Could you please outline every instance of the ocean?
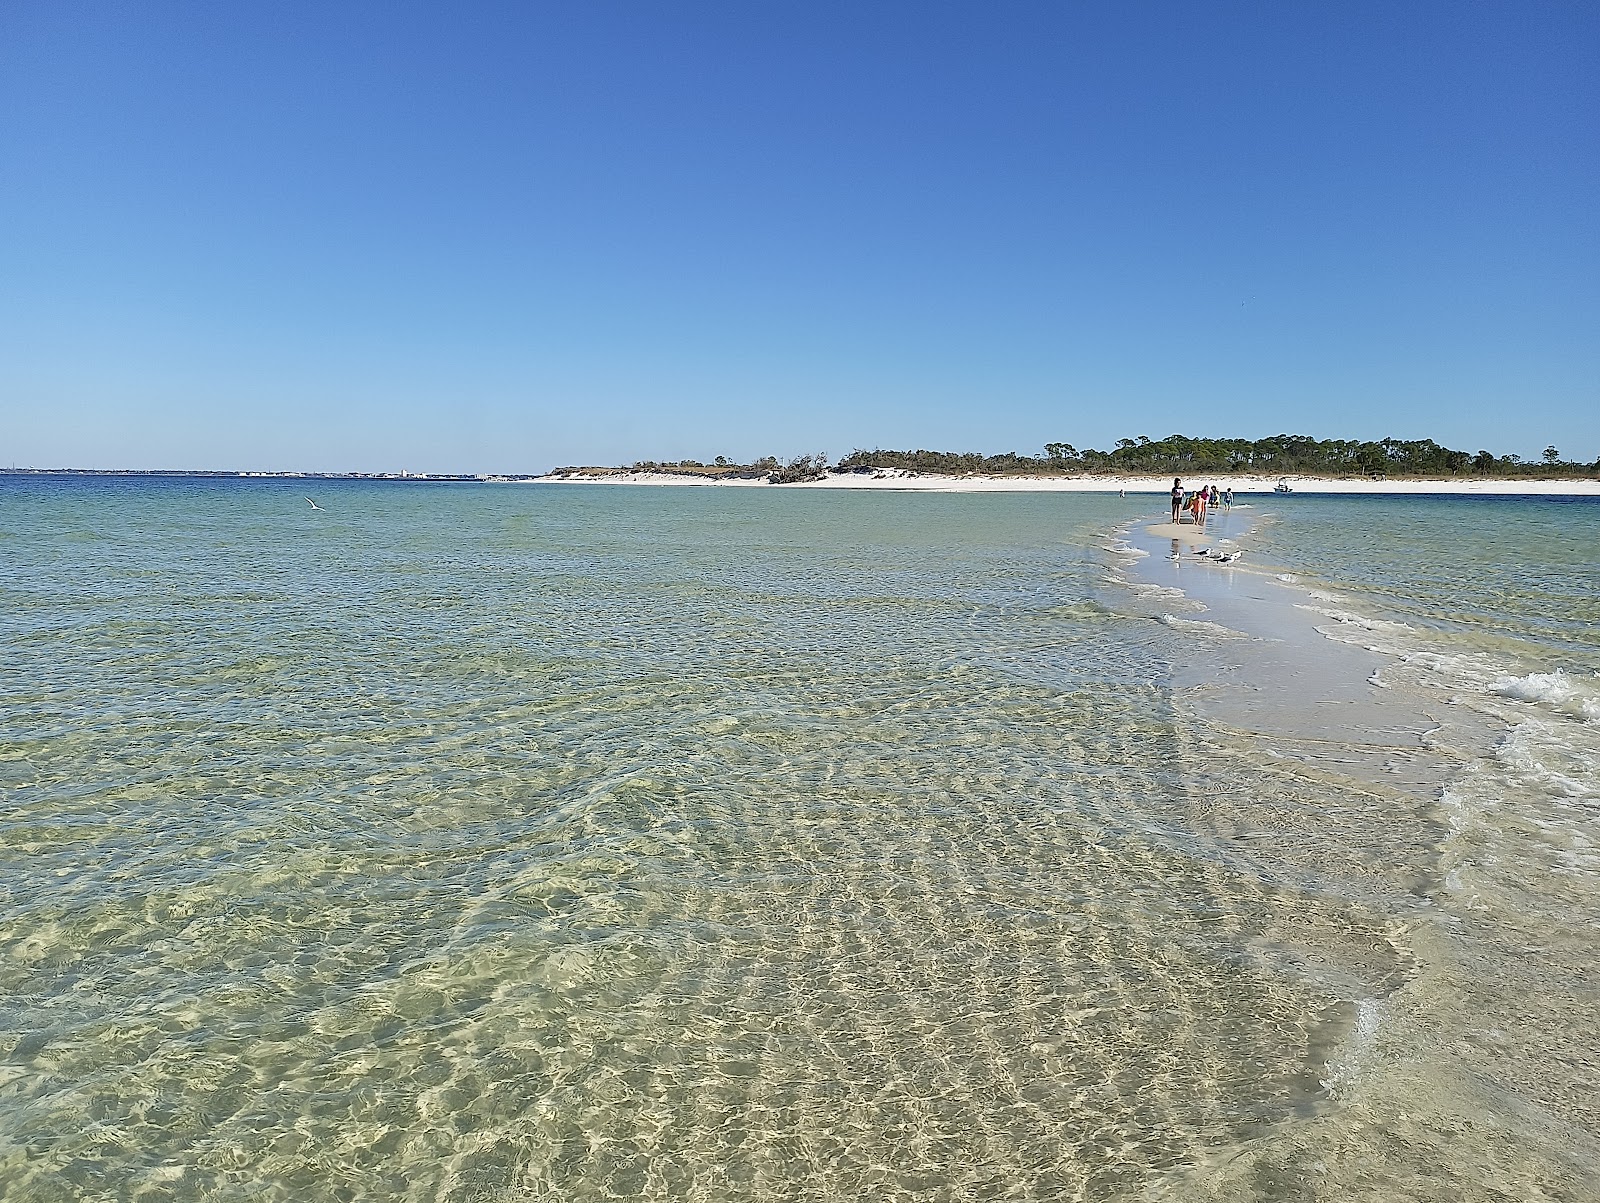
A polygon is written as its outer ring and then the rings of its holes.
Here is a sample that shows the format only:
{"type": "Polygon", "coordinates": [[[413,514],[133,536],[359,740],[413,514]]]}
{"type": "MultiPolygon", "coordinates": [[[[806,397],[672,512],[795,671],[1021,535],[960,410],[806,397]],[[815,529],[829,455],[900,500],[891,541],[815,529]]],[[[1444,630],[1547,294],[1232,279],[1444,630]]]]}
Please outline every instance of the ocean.
{"type": "Polygon", "coordinates": [[[1165,497],[0,476],[0,1197],[25,1203],[91,1200],[1451,1200],[1600,1199],[1600,846],[1600,500],[1246,496],[1211,529],[1241,560],[1218,566],[1144,529],[1165,518],[1165,497]]]}

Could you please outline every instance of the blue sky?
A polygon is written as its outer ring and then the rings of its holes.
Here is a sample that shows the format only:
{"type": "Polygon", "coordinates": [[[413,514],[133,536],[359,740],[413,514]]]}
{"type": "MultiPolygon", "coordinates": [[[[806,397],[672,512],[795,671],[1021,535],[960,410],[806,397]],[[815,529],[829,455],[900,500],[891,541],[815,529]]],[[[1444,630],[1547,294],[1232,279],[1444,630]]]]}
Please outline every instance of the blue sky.
{"type": "Polygon", "coordinates": [[[1461,449],[1600,457],[1600,9],[1591,3],[871,3],[141,4],[11,0],[0,17],[0,460],[39,466],[528,472],[563,464],[901,447],[1036,452],[1049,440],[1104,448],[1133,435],[1428,437],[1461,449]]]}

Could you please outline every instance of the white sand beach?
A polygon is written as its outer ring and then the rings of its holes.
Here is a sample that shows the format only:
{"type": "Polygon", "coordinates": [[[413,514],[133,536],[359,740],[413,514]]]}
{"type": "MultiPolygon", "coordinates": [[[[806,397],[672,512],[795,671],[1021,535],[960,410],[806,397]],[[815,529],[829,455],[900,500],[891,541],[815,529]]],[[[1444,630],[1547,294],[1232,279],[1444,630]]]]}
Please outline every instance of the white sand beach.
{"type": "MultiPolygon", "coordinates": [[[[1166,495],[1172,487],[1172,477],[1086,475],[1062,477],[954,476],[917,473],[885,468],[870,472],[831,473],[821,480],[775,486],[762,479],[711,479],[700,475],[638,471],[601,474],[576,473],[531,478],[527,484],[619,484],[675,486],[778,487],[790,489],[878,489],[937,492],[1117,492],[1166,495]]],[[[1429,479],[1407,478],[1337,478],[1226,474],[1183,478],[1187,488],[1216,486],[1219,490],[1232,489],[1235,495],[1272,494],[1281,480],[1295,494],[1404,495],[1408,494],[1600,496],[1600,477],[1578,478],[1463,477],[1429,479]]]]}

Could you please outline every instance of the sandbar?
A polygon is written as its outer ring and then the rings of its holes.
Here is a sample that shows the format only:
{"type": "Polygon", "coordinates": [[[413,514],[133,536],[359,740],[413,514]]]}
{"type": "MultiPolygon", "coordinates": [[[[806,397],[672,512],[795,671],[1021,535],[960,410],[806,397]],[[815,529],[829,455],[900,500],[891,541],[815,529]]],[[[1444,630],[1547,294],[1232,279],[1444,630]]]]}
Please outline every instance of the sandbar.
{"type": "Polygon", "coordinates": [[[1192,544],[1203,544],[1212,542],[1212,538],[1205,528],[1190,524],[1177,524],[1169,522],[1147,525],[1145,529],[1150,536],[1161,538],[1169,538],[1192,544]]]}

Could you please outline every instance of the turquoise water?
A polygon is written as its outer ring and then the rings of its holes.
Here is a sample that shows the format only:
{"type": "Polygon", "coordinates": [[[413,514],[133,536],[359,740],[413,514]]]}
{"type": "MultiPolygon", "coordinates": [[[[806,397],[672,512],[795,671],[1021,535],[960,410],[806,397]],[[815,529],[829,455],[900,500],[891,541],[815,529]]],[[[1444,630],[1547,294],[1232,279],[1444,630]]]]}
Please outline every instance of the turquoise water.
{"type": "Polygon", "coordinates": [[[1530,671],[1562,670],[1591,676],[1600,671],[1600,501],[1589,497],[1338,497],[1274,499],[1275,521],[1260,544],[1261,552],[1315,580],[1322,579],[1362,601],[1363,608],[1449,636],[1439,645],[1456,651],[1472,645],[1489,650],[1530,671]]]}
{"type": "Polygon", "coordinates": [[[1232,596],[1201,610],[1114,533],[1161,500],[756,490],[0,478],[6,677],[0,689],[0,1194],[21,1199],[1081,1199],[1597,1197],[1593,986],[1596,667],[1594,504],[1481,503],[1463,528],[1451,503],[1289,500],[1235,516],[1254,576],[1332,634],[1227,635],[1232,596]],[[1383,740],[1282,725],[1286,714],[1322,721],[1305,685],[1224,716],[1206,685],[1291,645],[1338,690],[1374,693],[1383,740]],[[1434,554],[1443,529],[1471,532],[1448,557],[1434,554]]]}

